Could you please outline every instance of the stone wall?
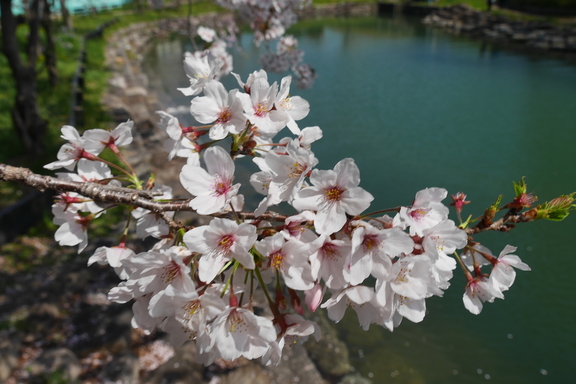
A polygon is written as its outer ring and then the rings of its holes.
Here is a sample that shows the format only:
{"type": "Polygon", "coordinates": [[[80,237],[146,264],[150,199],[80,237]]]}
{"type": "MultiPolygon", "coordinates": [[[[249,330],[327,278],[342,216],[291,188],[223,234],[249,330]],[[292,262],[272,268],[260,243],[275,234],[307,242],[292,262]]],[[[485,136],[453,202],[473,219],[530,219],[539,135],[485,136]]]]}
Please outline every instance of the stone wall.
{"type": "Polygon", "coordinates": [[[576,31],[572,28],[565,28],[542,22],[530,21],[514,21],[486,12],[477,11],[465,6],[461,5],[439,9],[424,19],[423,23],[449,30],[457,34],[466,34],[475,37],[485,38],[506,43],[514,43],[541,50],[568,52],[576,52],[576,31]]]}

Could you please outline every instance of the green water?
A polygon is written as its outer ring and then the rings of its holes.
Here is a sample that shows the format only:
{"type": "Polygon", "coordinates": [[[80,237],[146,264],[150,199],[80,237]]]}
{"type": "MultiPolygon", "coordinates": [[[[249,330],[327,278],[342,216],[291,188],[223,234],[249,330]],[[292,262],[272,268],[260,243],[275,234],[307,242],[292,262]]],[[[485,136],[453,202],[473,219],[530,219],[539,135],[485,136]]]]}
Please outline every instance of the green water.
{"type": "MultiPolygon", "coordinates": [[[[543,201],[576,190],[576,154],[572,147],[576,144],[576,67],[570,63],[532,54],[516,53],[426,27],[414,20],[379,18],[301,23],[293,32],[299,39],[307,61],[318,69],[319,77],[313,89],[291,91],[311,102],[311,113],[300,126],[320,125],[326,137],[313,146],[321,169],[329,169],[343,157],[354,157],[361,171],[363,187],[375,195],[374,209],[410,204],[416,191],[431,186],[445,187],[452,193],[464,191],[472,202],[464,213],[478,215],[502,193],[509,199],[513,198],[512,181],[525,176],[529,186],[543,201]]],[[[576,265],[576,250],[571,242],[576,233],[575,214],[562,223],[540,222],[521,225],[509,234],[493,233],[476,238],[497,253],[507,244],[518,246],[517,254],[534,270],[520,273],[505,300],[486,305],[479,316],[472,315],[462,306],[464,279],[458,271],[444,297],[427,300],[428,314],[421,324],[413,324],[406,320],[393,334],[374,325],[367,333],[358,328],[354,313],[348,314],[340,324],[342,336],[349,346],[355,370],[377,383],[572,383],[573,360],[576,356],[576,321],[575,280],[571,275],[576,265]]],[[[188,84],[180,63],[186,43],[174,41],[159,44],[148,57],[152,83],[164,90],[163,101],[168,106],[189,105],[189,100],[173,89],[188,84]]],[[[256,50],[249,45],[250,35],[242,36],[243,53],[235,56],[235,71],[244,78],[257,67],[256,50]]],[[[226,87],[235,87],[235,81],[230,78],[224,80],[226,87]]]]}

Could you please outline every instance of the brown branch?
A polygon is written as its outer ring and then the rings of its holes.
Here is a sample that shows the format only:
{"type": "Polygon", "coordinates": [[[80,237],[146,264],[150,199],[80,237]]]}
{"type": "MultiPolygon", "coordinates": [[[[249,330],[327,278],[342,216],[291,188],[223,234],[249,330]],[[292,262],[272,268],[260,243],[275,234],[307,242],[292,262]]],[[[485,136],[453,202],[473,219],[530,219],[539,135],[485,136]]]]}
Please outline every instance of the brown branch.
{"type": "MultiPolygon", "coordinates": [[[[49,189],[64,192],[75,192],[96,202],[115,204],[124,204],[134,207],[140,207],[159,214],[166,212],[195,211],[189,204],[191,199],[179,201],[153,201],[154,196],[158,196],[158,192],[138,190],[127,188],[104,185],[93,182],[79,182],[60,179],[53,177],[36,174],[27,168],[15,167],[0,163],[0,181],[11,181],[26,185],[42,191],[49,189]]],[[[288,216],[268,212],[256,217],[253,213],[243,212],[237,213],[242,219],[265,220],[284,222],[288,216]]],[[[215,217],[236,219],[235,215],[227,210],[208,215],[215,217]]],[[[171,220],[167,223],[172,227],[184,227],[171,220]]]]}
{"type": "Polygon", "coordinates": [[[483,223],[480,223],[474,227],[470,228],[466,228],[465,230],[468,235],[474,235],[486,231],[494,231],[507,232],[511,230],[515,225],[517,223],[533,221],[533,218],[528,215],[521,214],[517,214],[511,215],[507,214],[503,216],[503,217],[487,226],[481,225],[483,223]]]}

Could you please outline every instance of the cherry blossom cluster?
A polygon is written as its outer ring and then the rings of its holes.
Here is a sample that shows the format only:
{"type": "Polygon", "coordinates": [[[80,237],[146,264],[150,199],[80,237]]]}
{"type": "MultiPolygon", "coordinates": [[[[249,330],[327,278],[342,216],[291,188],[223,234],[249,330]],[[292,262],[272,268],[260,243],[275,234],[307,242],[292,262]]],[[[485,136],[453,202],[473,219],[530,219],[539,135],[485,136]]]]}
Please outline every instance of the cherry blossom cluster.
{"type": "MultiPolygon", "coordinates": [[[[58,160],[45,166],[49,169],[66,168],[70,173],[56,173],[59,179],[105,184],[111,194],[125,185],[151,197],[158,207],[153,210],[132,206],[127,224],[116,247],[99,247],[87,264],[110,264],[122,281],[109,292],[109,299],[118,303],[133,302],[133,326],[148,333],[158,328],[168,333],[175,346],[190,341],[197,343],[197,360],[208,365],[216,359],[261,358],[266,365],[279,363],[284,346],[304,341],[310,336],[320,338],[319,326],[303,317],[305,305],[311,312],[325,307],[329,318],[338,323],[349,306],[355,311],[363,330],[375,323],[392,331],[405,318],[415,323],[425,319],[427,298],[444,294],[459,263],[467,279],[463,301],[470,313],[479,314],[484,303],[502,298],[515,280],[515,269],[529,270],[508,244],[497,257],[471,237],[485,230],[509,231],[515,223],[542,218],[561,220],[573,207],[574,193],[530,209],[536,198],[526,190],[524,180],[515,185],[516,198],[503,206],[500,198],[479,219],[462,221],[460,212],[468,202],[462,192],[451,197],[460,225],[449,219],[449,208],[442,203],[448,196],[446,189],[433,187],[418,191],[411,205],[365,213],[374,197],[360,186],[360,171],[352,158],[344,158],[331,169],[320,169],[311,145],[322,137],[322,130],[316,126],[300,128],[299,123],[311,110],[308,101],[290,94],[291,76],[270,84],[265,70],[252,72],[245,81],[235,73],[239,88],[228,90],[218,80],[221,67],[207,55],[199,58],[189,54],[183,63],[192,84],[181,91],[191,96],[190,113],[200,125],[183,127],[175,116],[159,111],[160,127],[169,135],[164,145],[169,160],[179,156],[188,159],[180,172],[180,183],[193,196],[179,206],[211,218],[207,225],[192,226],[175,222],[179,208],[161,209],[173,199],[171,187],[141,181],[117,148],[131,143],[133,123],[129,120],[110,131],[95,129],[80,134],[71,126],[62,127],[62,138],[67,140],[58,153],[58,160]],[[245,210],[241,183],[235,183],[235,161],[252,159],[260,170],[249,177],[249,185],[264,196],[253,212],[245,210]],[[129,235],[134,226],[137,238],[153,237],[159,240],[151,249],[137,254],[129,248],[129,235]],[[268,210],[282,203],[292,206],[293,214],[286,216],[268,210]],[[98,156],[107,148],[119,159],[115,164],[98,156]],[[497,211],[508,209],[503,218],[496,219],[497,211]],[[278,138],[286,127],[292,135],[278,138]]],[[[87,198],[76,192],[59,193],[53,206],[54,222],[59,225],[54,238],[62,245],[79,246],[79,253],[87,246],[87,227],[96,218],[117,205],[87,198]]]]}
{"type": "MultiPolygon", "coordinates": [[[[259,47],[263,42],[268,51],[260,57],[260,63],[263,69],[269,72],[282,73],[290,70],[296,75],[298,88],[308,88],[312,86],[316,77],[316,72],[309,64],[303,63],[304,52],[298,48],[298,40],[293,36],[285,34],[286,30],[297,21],[297,11],[311,4],[311,0],[267,0],[263,1],[247,0],[217,0],[218,4],[228,9],[237,11],[242,20],[248,23],[254,32],[254,44],[259,47]],[[278,40],[274,51],[271,44],[274,40],[278,40]]],[[[203,27],[202,33],[199,29],[198,33],[205,41],[212,42],[204,37],[210,38],[215,35],[214,31],[207,33],[207,29],[203,27]]]]}

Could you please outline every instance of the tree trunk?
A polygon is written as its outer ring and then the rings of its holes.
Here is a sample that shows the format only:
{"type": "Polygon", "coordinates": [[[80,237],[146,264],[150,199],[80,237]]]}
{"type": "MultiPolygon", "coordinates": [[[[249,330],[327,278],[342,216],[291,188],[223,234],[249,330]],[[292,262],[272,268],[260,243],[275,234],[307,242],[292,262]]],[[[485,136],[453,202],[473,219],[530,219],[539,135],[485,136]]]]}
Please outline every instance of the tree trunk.
{"type": "Polygon", "coordinates": [[[36,78],[36,63],[38,43],[38,0],[32,0],[29,12],[30,32],[27,45],[28,63],[24,64],[21,58],[16,35],[16,21],[12,11],[12,0],[2,0],[0,3],[3,51],[7,59],[16,83],[16,95],[14,107],[12,113],[13,126],[27,153],[35,156],[42,152],[44,145],[43,141],[47,128],[47,123],[40,115],[37,103],[36,78]]]}
{"type": "Polygon", "coordinates": [[[56,86],[58,78],[57,64],[56,57],[56,50],[52,32],[51,13],[49,0],[43,0],[44,5],[43,9],[42,26],[44,30],[46,38],[46,46],[44,51],[45,59],[45,64],[48,71],[49,77],[49,82],[52,88],[56,86]]]}
{"type": "Polygon", "coordinates": [[[73,22],[69,12],[66,5],[66,0],[60,0],[60,5],[62,18],[68,32],[73,32],[73,22]]]}

